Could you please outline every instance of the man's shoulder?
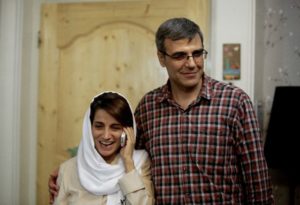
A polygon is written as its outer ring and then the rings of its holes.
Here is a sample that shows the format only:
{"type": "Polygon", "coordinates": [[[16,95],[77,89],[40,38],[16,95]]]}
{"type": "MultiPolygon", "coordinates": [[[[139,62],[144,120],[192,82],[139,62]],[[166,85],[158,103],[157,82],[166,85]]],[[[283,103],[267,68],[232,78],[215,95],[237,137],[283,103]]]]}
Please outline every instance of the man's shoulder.
{"type": "Polygon", "coordinates": [[[154,110],[154,109],[158,103],[159,104],[163,98],[163,91],[162,93],[163,86],[159,87],[147,92],[140,100],[135,110],[135,114],[136,120],[144,114],[148,113],[149,110],[154,110]]]}
{"type": "Polygon", "coordinates": [[[162,95],[162,88],[165,86],[161,86],[159,87],[158,87],[152,90],[147,92],[144,96],[145,97],[155,97],[159,95],[162,95]]]}
{"type": "Polygon", "coordinates": [[[248,97],[248,96],[244,90],[228,82],[225,82],[221,81],[211,78],[210,79],[210,85],[211,89],[214,94],[214,96],[223,95],[221,96],[228,95],[226,96],[239,97],[244,96],[248,97]]]}
{"type": "Polygon", "coordinates": [[[143,104],[147,102],[154,102],[158,99],[162,97],[163,97],[163,93],[162,90],[164,86],[159,86],[161,87],[158,87],[150,91],[149,91],[141,98],[140,103],[141,104],[143,104]]]}

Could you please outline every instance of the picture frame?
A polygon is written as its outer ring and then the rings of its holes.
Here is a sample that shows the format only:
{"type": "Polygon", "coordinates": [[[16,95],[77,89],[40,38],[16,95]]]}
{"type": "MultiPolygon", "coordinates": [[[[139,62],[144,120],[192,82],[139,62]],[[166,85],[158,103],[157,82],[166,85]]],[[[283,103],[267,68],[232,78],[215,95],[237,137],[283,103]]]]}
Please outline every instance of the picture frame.
{"type": "Polygon", "coordinates": [[[240,80],[241,78],[241,44],[237,43],[229,43],[227,44],[223,44],[223,80],[240,80]]]}

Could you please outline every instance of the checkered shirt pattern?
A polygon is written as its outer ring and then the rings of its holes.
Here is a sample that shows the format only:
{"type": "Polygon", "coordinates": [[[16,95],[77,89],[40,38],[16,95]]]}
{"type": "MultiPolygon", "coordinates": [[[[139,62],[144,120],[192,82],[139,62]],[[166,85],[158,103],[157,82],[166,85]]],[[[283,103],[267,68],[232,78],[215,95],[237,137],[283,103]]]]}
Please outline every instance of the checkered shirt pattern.
{"type": "Polygon", "coordinates": [[[152,163],[151,169],[155,190],[156,204],[229,204],[261,204],[265,205],[274,203],[270,181],[268,174],[266,162],[264,158],[260,132],[250,98],[239,88],[217,81],[204,74],[202,91],[197,99],[185,110],[181,109],[179,105],[171,98],[169,83],[146,94],[139,103],[135,112],[138,132],[136,145],[138,149],[144,148],[149,152],[152,163]]]}

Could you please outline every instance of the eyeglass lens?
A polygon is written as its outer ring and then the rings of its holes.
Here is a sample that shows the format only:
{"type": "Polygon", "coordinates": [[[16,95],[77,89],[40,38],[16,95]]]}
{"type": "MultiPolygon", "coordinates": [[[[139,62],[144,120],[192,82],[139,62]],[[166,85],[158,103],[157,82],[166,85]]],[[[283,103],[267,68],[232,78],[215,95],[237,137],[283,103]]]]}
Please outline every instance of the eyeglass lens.
{"type": "Polygon", "coordinates": [[[195,50],[192,54],[192,56],[189,56],[187,53],[183,52],[178,52],[171,55],[168,55],[166,52],[165,54],[170,57],[176,60],[182,60],[190,58],[188,57],[193,57],[194,59],[197,58],[201,57],[203,54],[205,58],[207,54],[207,51],[204,49],[198,49],[200,50],[195,50]]]}

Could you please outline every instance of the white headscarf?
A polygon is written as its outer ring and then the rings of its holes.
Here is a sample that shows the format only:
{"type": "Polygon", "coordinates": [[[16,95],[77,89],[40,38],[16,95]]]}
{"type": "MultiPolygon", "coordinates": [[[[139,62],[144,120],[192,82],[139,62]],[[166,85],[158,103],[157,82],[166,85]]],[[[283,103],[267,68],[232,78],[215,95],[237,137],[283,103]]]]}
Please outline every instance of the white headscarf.
{"type": "MultiPolygon", "coordinates": [[[[93,138],[91,129],[90,114],[90,107],[85,114],[83,124],[82,135],[83,133],[82,139],[79,146],[77,156],[77,163],[79,178],[82,186],[88,191],[96,195],[107,195],[107,205],[113,205],[120,204],[120,200],[124,198],[118,184],[119,179],[125,174],[125,169],[123,161],[120,157],[117,164],[112,165],[107,163],[96,150],[93,138]]],[[[134,162],[136,169],[140,172],[141,167],[147,157],[147,153],[143,151],[134,150],[133,157],[134,162]]]]}

